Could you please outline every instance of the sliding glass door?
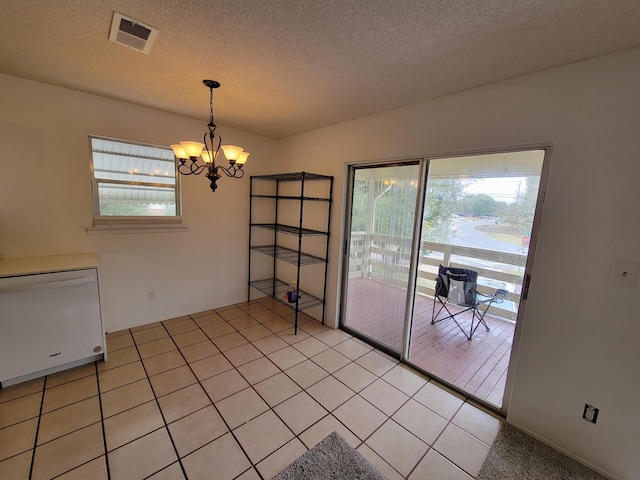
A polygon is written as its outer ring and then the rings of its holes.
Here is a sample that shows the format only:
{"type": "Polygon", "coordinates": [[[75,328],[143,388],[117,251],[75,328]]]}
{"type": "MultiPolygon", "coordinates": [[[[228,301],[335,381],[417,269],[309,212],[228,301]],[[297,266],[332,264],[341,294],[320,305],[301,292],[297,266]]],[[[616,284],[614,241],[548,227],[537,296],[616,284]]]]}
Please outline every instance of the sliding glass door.
{"type": "Polygon", "coordinates": [[[349,244],[346,260],[346,287],[343,300],[346,308],[342,317],[342,327],[354,330],[381,346],[400,355],[406,314],[407,290],[409,278],[409,266],[419,181],[419,166],[416,160],[405,165],[353,167],[350,178],[352,193],[351,198],[349,244]]]}
{"type": "MultiPolygon", "coordinates": [[[[341,326],[468,395],[500,409],[507,389],[508,371],[516,329],[526,295],[527,269],[531,267],[536,226],[534,221],[544,185],[542,170],[545,150],[530,150],[447,158],[427,159],[401,164],[351,167],[348,242],[344,263],[341,326]],[[433,316],[446,299],[434,295],[439,266],[472,271],[477,276],[476,299],[479,303],[500,290],[501,298],[490,305],[479,327],[471,334],[474,309],[458,314],[464,308],[449,301],[447,307],[454,317],[433,316]]],[[[481,303],[475,314],[482,314],[487,303],[481,303]]]]}

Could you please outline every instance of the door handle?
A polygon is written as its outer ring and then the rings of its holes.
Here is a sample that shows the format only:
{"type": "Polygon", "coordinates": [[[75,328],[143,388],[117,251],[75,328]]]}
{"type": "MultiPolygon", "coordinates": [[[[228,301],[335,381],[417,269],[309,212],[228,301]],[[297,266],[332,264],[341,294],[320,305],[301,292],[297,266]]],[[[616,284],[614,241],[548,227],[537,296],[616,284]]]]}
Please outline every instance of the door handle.
{"type": "Polygon", "coordinates": [[[73,279],[33,284],[6,287],[4,288],[0,288],[0,293],[15,293],[29,291],[49,289],[82,284],[86,283],[90,283],[94,281],[94,277],[82,277],[73,279]]]}
{"type": "Polygon", "coordinates": [[[526,300],[528,297],[528,293],[530,284],[531,276],[530,274],[526,274],[524,280],[522,292],[521,297],[522,300],[526,300]]]}

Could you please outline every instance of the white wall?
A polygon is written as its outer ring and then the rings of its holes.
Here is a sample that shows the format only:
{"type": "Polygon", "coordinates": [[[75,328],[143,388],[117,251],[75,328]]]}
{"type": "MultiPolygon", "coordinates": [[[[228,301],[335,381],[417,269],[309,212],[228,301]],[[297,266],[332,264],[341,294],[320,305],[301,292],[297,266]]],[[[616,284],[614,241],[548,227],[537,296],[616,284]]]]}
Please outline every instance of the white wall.
{"type": "MultiPolygon", "coordinates": [[[[92,225],[93,214],[91,186],[89,134],[159,145],[168,145],[180,140],[202,138],[206,123],[126,103],[0,74],[0,258],[6,258],[96,252],[100,260],[101,297],[106,330],[112,331],[217,307],[246,299],[249,175],[264,172],[275,155],[277,145],[274,140],[223,127],[219,129],[226,143],[239,144],[252,153],[247,165],[248,175],[242,180],[221,178],[216,194],[212,193],[204,176],[182,177],[183,219],[189,230],[185,233],[165,233],[88,235],[86,229],[92,225]],[[147,301],[147,289],[155,290],[156,300],[147,301]]],[[[207,97],[203,90],[203,111],[206,107],[207,97]]]]}
{"type": "MultiPolygon", "coordinates": [[[[279,171],[304,170],[337,176],[334,218],[339,220],[343,207],[343,178],[345,162],[406,157],[544,142],[554,145],[528,304],[522,328],[521,344],[508,420],[592,464],[618,479],[640,479],[640,411],[639,354],[640,324],[638,311],[639,289],[615,287],[607,282],[614,259],[623,259],[640,263],[640,157],[640,136],[637,129],[640,110],[640,48],[514,79],[280,140],[283,163],[278,165],[279,171]],[[596,426],[581,418],[585,402],[601,408],[596,426]]],[[[334,221],[330,255],[329,311],[335,311],[337,303],[340,221],[334,221]]]]}

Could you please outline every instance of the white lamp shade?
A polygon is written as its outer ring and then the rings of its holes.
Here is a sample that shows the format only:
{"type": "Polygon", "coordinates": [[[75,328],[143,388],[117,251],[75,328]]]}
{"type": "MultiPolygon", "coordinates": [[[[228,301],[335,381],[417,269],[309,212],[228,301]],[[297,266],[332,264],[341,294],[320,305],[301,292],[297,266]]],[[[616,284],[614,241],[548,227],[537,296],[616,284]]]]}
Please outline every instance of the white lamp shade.
{"type": "Polygon", "coordinates": [[[242,151],[239,155],[235,163],[241,166],[245,164],[247,160],[250,153],[245,151],[242,151]]]}
{"type": "Polygon", "coordinates": [[[203,143],[187,141],[181,141],[180,144],[185,150],[189,158],[190,157],[199,157],[202,151],[205,146],[203,143]]]}
{"type": "Polygon", "coordinates": [[[175,156],[180,159],[187,159],[188,157],[186,151],[182,145],[178,144],[172,144],[174,145],[170,145],[170,146],[174,152],[175,156]]]}
{"type": "Polygon", "coordinates": [[[206,149],[203,149],[201,153],[201,156],[204,162],[207,163],[212,163],[212,162],[215,157],[212,152],[206,149]]]}
{"type": "Polygon", "coordinates": [[[222,145],[221,147],[228,161],[232,161],[235,162],[238,158],[243,149],[242,147],[231,145],[222,145]]]}

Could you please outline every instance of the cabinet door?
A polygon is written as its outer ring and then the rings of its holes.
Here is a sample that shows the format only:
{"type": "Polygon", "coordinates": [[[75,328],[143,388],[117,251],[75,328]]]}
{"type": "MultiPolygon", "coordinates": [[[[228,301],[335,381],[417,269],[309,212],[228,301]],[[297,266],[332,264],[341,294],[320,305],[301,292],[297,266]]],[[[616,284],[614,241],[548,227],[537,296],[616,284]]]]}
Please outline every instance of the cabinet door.
{"type": "Polygon", "coordinates": [[[95,269],[75,271],[14,277],[0,279],[0,381],[6,380],[93,356],[104,350],[98,293],[97,273],[95,269]]]}

